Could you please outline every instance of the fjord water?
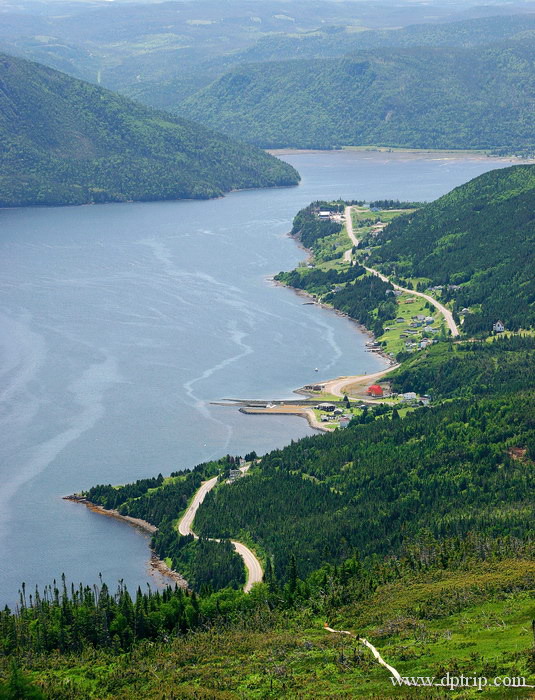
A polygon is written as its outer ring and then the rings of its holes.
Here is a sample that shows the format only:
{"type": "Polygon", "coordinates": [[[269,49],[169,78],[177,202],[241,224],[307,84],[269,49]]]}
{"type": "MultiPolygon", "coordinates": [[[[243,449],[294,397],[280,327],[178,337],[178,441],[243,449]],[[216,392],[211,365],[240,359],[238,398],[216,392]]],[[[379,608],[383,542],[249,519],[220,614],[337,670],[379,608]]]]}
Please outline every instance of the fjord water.
{"type": "Polygon", "coordinates": [[[34,208],[0,211],[1,276],[0,281],[0,391],[2,398],[0,460],[0,604],[13,604],[22,580],[30,590],[65,573],[69,581],[97,582],[99,572],[112,587],[122,577],[130,589],[156,580],[149,574],[147,538],[132,528],[62,500],[61,496],[100,483],[123,483],[162,472],[169,473],[227,453],[265,452],[312,432],[302,418],[248,417],[231,408],[210,405],[221,398],[282,398],[304,383],[343,374],[370,372],[384,367],[383,360],[365,351],[366,338],[352,322],[327,310],[304,304],[302,298],[269,282],[269,275],[295,266],[305,255],[287,235],[295,211],[316,198],[333,198],[430,200],[483,172],[509,163],[493,159],[373,153],[326,152],[284,155],[302,174],[302,184],[296,188],[238,192],[219,200],[121,204],[59,208],[34,208]]]}

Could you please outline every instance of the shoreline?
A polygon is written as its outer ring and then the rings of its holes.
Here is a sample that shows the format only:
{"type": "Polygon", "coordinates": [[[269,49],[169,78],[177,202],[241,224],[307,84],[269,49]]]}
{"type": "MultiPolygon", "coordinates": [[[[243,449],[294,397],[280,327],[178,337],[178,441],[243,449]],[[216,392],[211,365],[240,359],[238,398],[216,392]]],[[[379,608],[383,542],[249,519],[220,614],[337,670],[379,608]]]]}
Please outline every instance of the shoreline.
{"type": "MultiPolygon", "coordinates": [[[[92,512],[124,522],[131,526],[136,528],[147,534],[152,535],[159,530],[157,527],[145,520],[123,515],[116,510],[112,509],[107,509],[90,501],[82,496],[75,494],[62,497],[61,499],[84,505],[92,512]]],[[[185,578],[179,573],[169,567],[164,560],[159,558],[152,548],[149,547],[150,553],[149,565],[151,570],[156,571],[165,577],[169,578],[182,588],[189,591],[189,585],[185,578]]]]}
{"type": "MultiPolygon", "coordinates": [[[[287,405],[277,406],[270,408],[241,407],[239,411],[245,415],[252,416],[282,416],[299,417],[305,419],[313,430],[327,433],[334,432],[318,422],[312,410],[311,409],[296,407],[292,410],[291,406],[284,409],[287,405]]],[[[302,390],[298,389],[294,392],[297,393],[302,390]]]]}
{"type": "Polygon", "coordinates": [[[268,153],[276,157],[287,155],[297,155],[331,153],[337,152],[342,153],[369,153],[400,154],[410,156],[431,156],[468,157],[480,160],[492,159],[493,160],[510,162],[513,164],[526,164],[535,163],[535,158],[513,155],[494,155],[483,150],[455,149],[425,149],[379,146],[343,146],[339,148],[327,148],[323,149],[315,148],[285,148],[263,149],[268,153]]]}
{"type": "MultiPolygon", "coordinates": [[[[323,302],[319,302],[312,294],[304,290],[290,286],[276,280],[272,276],[265,279],[274,286],[278,286],[289,290],[301,297],[308,299],[311,305],[315,305],[319,307],[332,312],[339,316],[348,320],[362,333],[374,341],[376,340],[375,336],[372,331],[352,317],[329,304],[323,302]]],[[[381,349],[377,348],[370,348],[366,351],[379,356],[392,366],[396,364],[393,358],[381,349]]],[[[303,393],[303,387],[293,390],[295,393],[303,393]]],[[[326,380],[318,383],[324,383],[333,381],[338,378],[326,380]]],[[[299,244],[299,247],[308,252],[310,250],[299,244]]],[[[309,254],[312,255],[312,250],[309,254]]]]}

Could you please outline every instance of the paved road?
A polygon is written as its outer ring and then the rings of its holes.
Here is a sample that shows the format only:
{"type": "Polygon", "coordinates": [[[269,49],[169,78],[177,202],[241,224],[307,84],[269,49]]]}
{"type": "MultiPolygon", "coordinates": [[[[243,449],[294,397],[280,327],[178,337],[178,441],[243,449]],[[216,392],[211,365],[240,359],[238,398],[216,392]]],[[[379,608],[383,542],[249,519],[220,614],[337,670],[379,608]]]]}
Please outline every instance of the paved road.
{"type": "Polygon", "coordinates": [[[178,530],[180,534],[184,536],[192,534],[196,538],[198,538],[192,529],[192,524],[194,520],[197,510],[204,500],[207,493],[215,487],[218,477],[213,477],[213,478],[202,483],[195,495],[191,503],[179,522],[178,525],[178,530]]]}
{"type": "MultiPolygon", "coordinates": [[[[406,292],[414,296],[419,296],[432,304],[442,314],[453,337],[460,336],[459,331],[451,312],[444,306],[431,296],[426,294],[402,287],[392,282],[394,288],[401,291],[406,292]]],[[[351,206],[345,207],[345,220],[347,233],[354,246],[358,245],[358,240],[354,233],[351,215],[351,206]]],[[[385,275],[374,269],[363,266],[367,270],[380,278],[384,281],[390,281],[385,275]]],[[[346,260],[346,255],[348,251],[344,255],[344,260],[346,260]]],[[[351,259],[351,253],[349,253],[349,259],[351,259]]]]}
{"type": "Polygon", "coordinates": [[[254,584],[263,581],[263,571],[259,561],[252,551],[243,544],[237,541],[232,540],[232,543],[236,551],[243,559],[247,572],[247,580],[244,588],[244,592],[249,592],[254,584]]]}
{"type": "Polygon", "coordinates": [[[351,214],[351,207],[346,205],[345,212],[345,216],[346,230],[351,241],[354,247],[358,245],[358,240],[354,233],[351,214]]]}
{"type": "MultiPolygon", "coordinates": [[[[202,483],[185,513],[180,520],[177,527],[180,534],[185,536],[190,534],[199,539],[192,529],[192,525],[199,507],[205,499],[207,493],[213,489],[218,481],[218,477],[215,477],[202,483]]],[[[232,541],[235,550],[243,559],[247,572],[247,580],[243,591],[249,592],[254,584],[263,581],[263,571],[259,561],[252,551],[243,544],[236,541],[232,541]]],[[[248,470],[250,465],[239,467],[243,474],[248,470]]]]}

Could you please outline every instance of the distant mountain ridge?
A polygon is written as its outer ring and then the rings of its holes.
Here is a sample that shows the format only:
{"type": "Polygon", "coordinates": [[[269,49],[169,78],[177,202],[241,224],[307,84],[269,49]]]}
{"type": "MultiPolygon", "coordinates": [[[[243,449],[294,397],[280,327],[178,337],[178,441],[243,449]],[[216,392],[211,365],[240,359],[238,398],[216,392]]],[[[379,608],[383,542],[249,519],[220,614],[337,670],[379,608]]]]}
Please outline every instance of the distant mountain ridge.
{"type": "Polygon", "coordinates": [[[534,39],[529,37],[502,45],[471,48],[412,47],[361,51],[339,59],[292,60],[239,66],[184,102],[184,112],[204,123],[263,147],[327,148],[348,145],[365,145],[418,148],[503,149],[508,152],[532,152],[535,147],[532,119],[535,106],[534,73],[534,39]]]}
{"type": "Polygon", "coordinates": [[[78,204],[92,202],[216,197],[234,189],[290,185],[298,184],[299,175],[292,167],[254,147],[237,142],[180,118],[152,110],[99,87],[70,77],[41,65],[0,53],[0,206],[17,206],[35,204],[78,204]]]}
{"type": "Polygon", "coordinates": [[[187,98],[223,75],[235,65],[252,62],[293,59],[338,57],[354,51],[391,47],[428,46],[471,46],[494,43],[519,38],[527,31],[533,31],[535,13],[529,14],[529,3],[512,3],[475,8],[463,6],[463,11],[456,11],[453,3],[432,3],[433,11],[420,3],[379,5],[375,2],[326,2],[293,0],[290,7],[280,0],[229,0],[225,3],[203,0],[203,3],[175,2],[121,4],[117,2],[83,3],[57,3],[29,5],[25,13],[18,7],[1,6],[0,51],[42,63],[78,78],[97,83],[153,107],[173,111],[187,98]]]}
{"type": "Polygon", "coordinates": [[[429,47],[463,47],[467,48],[515,39],[520,39],[535,31],[535,12],[531,13],[506,16],[495,16],[457,21],[438,24],[415,24],[396,29],[370,30],[356,32],[350,28],[336,26],[322,27],[316,32],[304,33],[298,36],[278,35],[263,37],[252,47],[237,55],[241,62],[252,62],[306,58],[330,58],[339,57],[357,51],[390,48],[429,47]]]}

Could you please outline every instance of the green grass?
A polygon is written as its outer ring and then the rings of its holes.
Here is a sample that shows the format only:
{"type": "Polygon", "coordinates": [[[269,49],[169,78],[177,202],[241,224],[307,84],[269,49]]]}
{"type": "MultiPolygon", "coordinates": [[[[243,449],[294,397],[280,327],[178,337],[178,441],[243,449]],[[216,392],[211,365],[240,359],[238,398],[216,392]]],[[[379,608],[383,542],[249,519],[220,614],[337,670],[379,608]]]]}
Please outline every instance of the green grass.
{"type": "Polygon", "coordinates": [[[405,341],[409,341],[416,342],[422,339],[425,327],[410,329],[410,323],[413,316],[422,314],[426,316],[433,316],[435,320],[430,326],[441,329],[440,333],[426,333],[427,337],[438,339],[442,334],[444,327],[444,321],[442,316],[434,307],[432,311],[426,306],[426,301],[420,297],[414,297],[409,293],[403,293],[398,299],[397,316],[406,320],[402,323],[397,323],[395,319],[390,320],[385,323],[385,327],[390,329],[377,339],[378,342],[385,343],[385,351],[395,355],[405,350],[405,341]],[[408,330],[416,330],[417,334],[404,338],[399,337],[408,330]],[[414,299],[414,301],[407,303],[407,299],[414,299]]]}
{"type": "MultiPolygon", "coordinates": [[[[530,697],[530,690],[488,688],[482,696],[476,689],[451,692],[445,689],[393,688],[388,671],[376,663],[369,650],[349,636],[331,634],[322,629],[325,621],[336,629],[350,630],[367,638],[403,676],[443,676],[447,673],[468,676],[526,676],[526,683],[535,684],[535,666],[528,653],[533,644],[531,621],[535,616],[535,563],[523,560],[479,563],[462,571],[434,571],[392,584],[381,585],[367,600],[351,602],[330,615],[328,600],[316,602],[322,612],[307,610],[270,612],[267,607],[226,626],[203,630],[163,643],[147,643],[126,654],[87,650],[72,656],[29,657],[21,664],[54,700],[80,699],[119,700],[172,698],[230,700],[365,698],[387,700],[391,698],[509,698],[513,700],[530,697]]],[[[7,672],[7,659],[0,659],[0,678],[7,672]]],[[[261,587],[250,596],[261,596],[261,587]]]]}
{"type": "Polygon", "coordinates": [[[322,263],[334,261],[339,262],[343,256],[344,252],[350,248],[352,244],[344,225],[339,232],[317,240],[314,244],[314,263],[322,269],[327,269],[320,267],[322,263]]]}

